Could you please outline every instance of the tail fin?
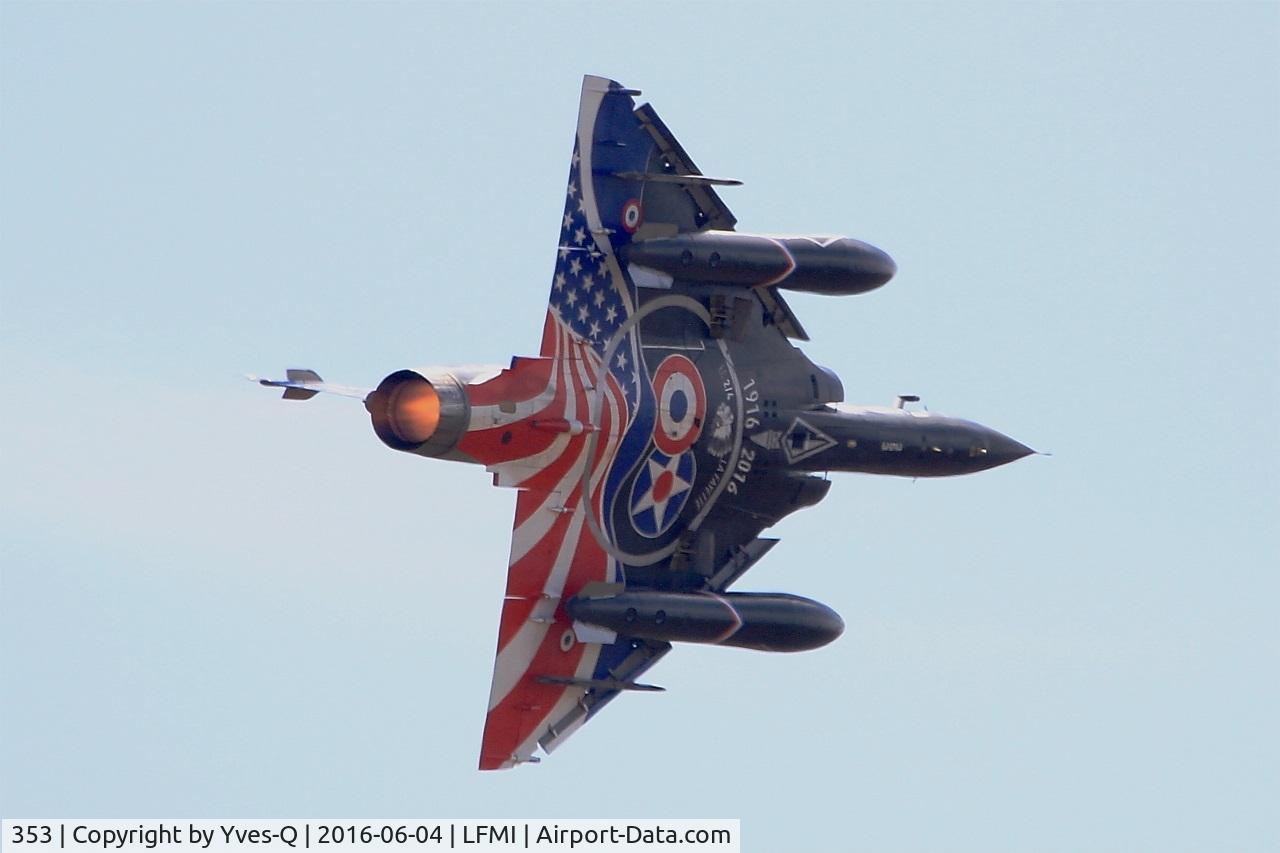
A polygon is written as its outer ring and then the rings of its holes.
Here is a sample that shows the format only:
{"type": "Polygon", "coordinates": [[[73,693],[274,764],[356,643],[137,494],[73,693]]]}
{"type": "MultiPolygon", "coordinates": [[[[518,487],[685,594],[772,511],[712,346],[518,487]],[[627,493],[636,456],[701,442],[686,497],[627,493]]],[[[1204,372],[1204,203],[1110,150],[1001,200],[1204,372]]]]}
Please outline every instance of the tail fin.
{"type": "MultiPolygon", "coordinates": [[[[323,380],[315,371],[307,369],[286,369],[287,381],[300,384],[323,384],[323,380]]],[[[307,400],[319,393],[317,389],[303,387],[289,386],[284,390],[283,399],[298,400],[307,400]]],[[[269,384],[265,381],[260,380],[261,384],[269,384]]]]}

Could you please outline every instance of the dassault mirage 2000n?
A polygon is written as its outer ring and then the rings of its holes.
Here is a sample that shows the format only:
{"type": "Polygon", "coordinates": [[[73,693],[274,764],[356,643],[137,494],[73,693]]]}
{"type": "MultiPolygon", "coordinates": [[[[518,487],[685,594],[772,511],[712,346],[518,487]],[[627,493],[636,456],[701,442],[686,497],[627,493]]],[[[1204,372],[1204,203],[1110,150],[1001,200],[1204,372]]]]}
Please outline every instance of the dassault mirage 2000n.
{"type": "Polygon", "coordinates": [[[790,340],[808,340],[780,291],[841,295],[865,293],[886,283],[897,269],[888,254],[846,237],[754,235],[740,232],[714,187],[740,182],[703,175],[649,104],[635,106],[636,91],[601,77],[585,77],[556,261],[538,356],[513,358],[509,367],[428,367],[395,371],[370,391],[326,384],[310,370],[290,370],[285,380],[259,380],[301,400],[326,390],[363,399],[377,437],[397,451],[486,466],[496,485],[516,489],[516,509],[492,683],[479,760],[481,770],[511,767],[554,749],[622,691],[660,690],[637,680],[677,642],[720,644],[767,651],[805,651],[832,642],[844,629],[839,615],[819,602],[789,594],[728,591],[777,542],[759,535],[784,516],[822,500],[831,485],[824,472],[845,471],[924,477],[971,473],[1011,462],[1033,451],[986,426],[897,404],[886,408],[845,405],[841,381],[831,370],[813,364],[790,340]]]}

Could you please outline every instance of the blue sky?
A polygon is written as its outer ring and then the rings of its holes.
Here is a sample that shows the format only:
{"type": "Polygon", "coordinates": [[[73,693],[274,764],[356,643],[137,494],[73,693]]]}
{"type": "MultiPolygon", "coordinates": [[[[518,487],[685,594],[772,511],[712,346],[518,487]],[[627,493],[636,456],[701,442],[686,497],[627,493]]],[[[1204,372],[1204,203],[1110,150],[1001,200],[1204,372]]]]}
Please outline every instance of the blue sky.
{"type": "Polygon", "coordinates": [[[155,816],[742,817],[745,850],[1265,850],[1280,846],[1273,801],[1280,786],[1277,399],[1280,358],[1280,7],[1274,4],[505,5],[501,4],[6,4],[0,7],[0,664],[0,812],[6,816],[155,816]],[[475,773],[514,497],[477,470],[389,452],[375,439],[359,406],[340,399],[287,405],[239,376],[305,365],[333,381],[370,385],[403,366],[506,360],[536,350],[550,277],[581,74],[606,74],[642,90],[705,172],[746,182],[723,193],[744,231],[845,233],[886,249],[901,271],[887,287],[859,298],[790,300],[813,338],[804,351],[841,374],[850,401],[876,403],[906,392],[1055,455],[941,483],[839,475],[828,499],[773,529],[783,542],[739,587],[794,592],[831,604],[849,626],[835,645],[794,656],[682,647],[649,675],[668,693],[624,697],[540,766],[493,774],[475,773]]]}

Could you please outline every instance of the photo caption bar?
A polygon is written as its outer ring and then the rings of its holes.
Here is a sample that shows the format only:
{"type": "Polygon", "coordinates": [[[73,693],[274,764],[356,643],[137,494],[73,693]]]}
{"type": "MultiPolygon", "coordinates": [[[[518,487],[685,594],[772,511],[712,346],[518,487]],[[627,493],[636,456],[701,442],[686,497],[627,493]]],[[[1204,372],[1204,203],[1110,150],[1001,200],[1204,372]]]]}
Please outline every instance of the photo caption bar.
{"type": "Polygon", "coordinates": [[[129,820],[4,820],[0,853],[51,853],[55,851],[133,853],[156,850],[219,853],[281,853],[310,850],[332,853],[360,849],[404,853],[441,850],[535,850],[544,853],[637,853],[678,849],[683,853],[741,853],[740,819],[478,820],[380,820],[358,819],[258,820],[193,820],[171,819],[129,820]]]}

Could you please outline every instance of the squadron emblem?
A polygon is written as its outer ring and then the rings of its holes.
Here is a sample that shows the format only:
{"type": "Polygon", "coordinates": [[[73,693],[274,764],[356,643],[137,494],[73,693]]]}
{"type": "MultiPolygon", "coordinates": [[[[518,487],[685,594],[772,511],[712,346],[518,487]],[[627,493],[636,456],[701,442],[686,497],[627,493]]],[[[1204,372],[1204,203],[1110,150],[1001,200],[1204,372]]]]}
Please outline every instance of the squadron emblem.
{"type": "Polygon", "coordinates": [[[696,464],[692,453],[684,453],[671,458],[656,450],[648,459],[633,484],[631,496],[631,515],[633,525],[640,534],[649,538],[655,538],[668,530],[679,516],[690,492],[696,475],[696,464]]]}

